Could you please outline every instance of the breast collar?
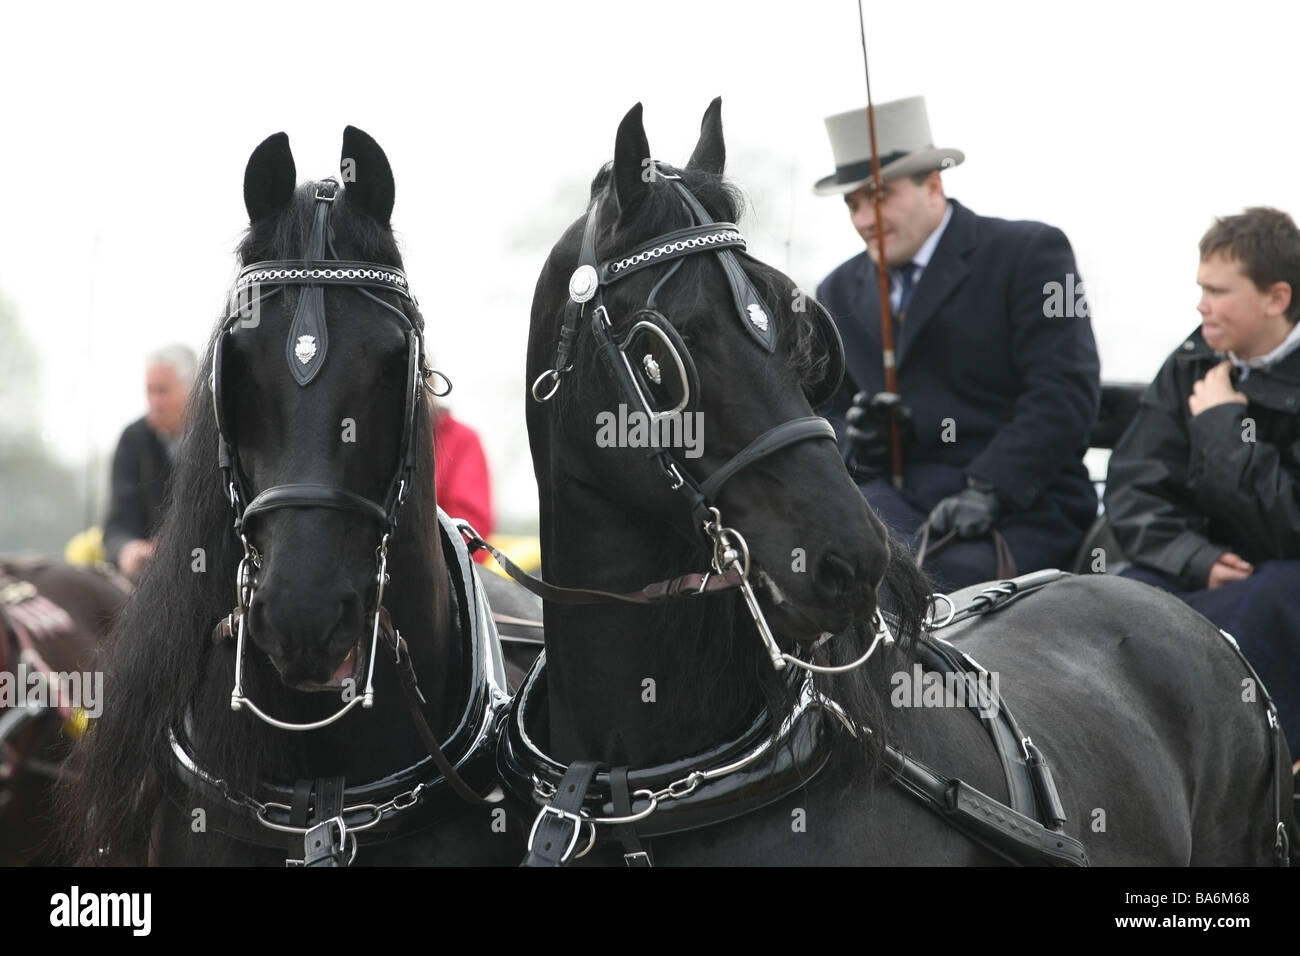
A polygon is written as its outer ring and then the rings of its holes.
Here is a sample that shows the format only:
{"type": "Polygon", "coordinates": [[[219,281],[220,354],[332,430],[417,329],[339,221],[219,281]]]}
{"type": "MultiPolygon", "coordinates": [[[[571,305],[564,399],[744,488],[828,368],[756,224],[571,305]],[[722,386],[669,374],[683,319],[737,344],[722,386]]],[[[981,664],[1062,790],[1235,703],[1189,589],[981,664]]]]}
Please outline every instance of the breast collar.
{"type": "MultiPolygon", "coordinates": [[[[793,710],[778,725],[767,708],[754,717],[741,734],[705,751],[646,768],[624,768],[631,793],[632,820],[616,812],[609,771],[597,773],[587,791],[583,812],[591,843],[611,838],[611,827],[634,824],[637,836],[645,838],[669,835],[728,821],[777,801],[811,782],[829,761],[834,740],[826,721],[829,713],[843,714],[838,705],[816,692],[810,676],[793,669],[786,673],[788,687],[799,695],[793,710]]],[[[545,813],[569,767],[545,753],[533,738],[545,721],[546,695],[545,652],[538,658],[510,706],[497,749],[497,771],[509,794],[545,813]]]]}
{"type": "MultiPolygon", "coordinates": [[[[461,632],[471,635],[470,688],[463,711],[441,748],[458,773],[481,793],[493,788],[493,754],[502,716],[509,699],[500,642],[480,581],[463,541],[449,517],[438,508],[439,533],[451,576],[461,632]]],[[[185,789],[168,788],[172,801],[188,815],[192,802],[179,802],[186,790],[205,795],[209,828],[246,843],[283,849],[285,834],[306,831],[289,823],[294,785],[259,781],[255,796],[239,792],[227,782],[200,767],[191,750],[191,716],[187,715],[184,728],[169,730],[173,775],[185,789]]],[[[406,832],[457,815],[467,808],[434,766],[433,758],[427,755],[414,764],[379,779],[345,788],[343,798],[345,828],[363,846],[385,841],[399,831],[406,832]]]]}

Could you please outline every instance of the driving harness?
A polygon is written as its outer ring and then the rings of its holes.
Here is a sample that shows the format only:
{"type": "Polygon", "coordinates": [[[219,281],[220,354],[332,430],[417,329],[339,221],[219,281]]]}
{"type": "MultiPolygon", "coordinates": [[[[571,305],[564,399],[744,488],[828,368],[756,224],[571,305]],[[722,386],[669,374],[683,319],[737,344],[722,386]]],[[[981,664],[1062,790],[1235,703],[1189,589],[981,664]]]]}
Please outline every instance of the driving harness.
{"type": "MultiPolygon", "coordinates": [[[[452,520],[439,508],[439,534],[451,579],[450,598],[461,633],[470,635],[470,683],[465,705],[439,749],[455,772],[449,775],[432,753],[414,764],[374,781],[345,787],[341,778],[301,780],[292,785],[259,782],[256,794],[245,794],[200,766],[193,752],[191,717],[170,732],[173,776],[183,786],[167,788],[174,804],[186,815],[193,801],[186,795],[193,792],[204,794],[208,828],[248,844],[283,849],[287,838],[289,849],[287,866],[350,865],[360,847],[378,844],[453,816],[467,804],[455,783],[461,780],[476,793],[486,793],[495,787],[494,753],[502,712],[509,698],[500,643],[477,571],[452,520]]],[[[415,679],[407,656],[400,667],[404,682],[415,679]]],[[[219,628],[214,640],[230,640],[230,631],[219,628]]],[[[382,631],[393,633],[385,611],[382,631]]]]}
{"type": "MultiPolygon", "coordinates": [[[[651,866],[650,850],[641,841],[724,822],[776,801],[809,784],[829,760],[834,720],[856,737],[871,730],[855,724],[835,701],[813,688],[811,675],[803,675],[795,708],[774,730],[773,716],[764,709],[740,737],[698,755],[647,769],[607,768],[590,760],[565,765],[545,754],[535,741],[545,723],[544,654],[512,702],[498,748],[498,770],[505,787],[517,799],[538,808],[524,866],[564,866],[601,843],[619,843],[627,866],[651,866]]],[[[1050,770],[1040,750],[1020,728],[1001,697],[978,677],[984,671],[974,660],[945,641],[930,637],[917,644],[918,659],[931,671],[956,674],[973,690],[966,703],[988,731],[1006,778],[1011,805],[1000,802],[959,779],[948,777],[889,743],[883,749],[883,764],[896,784],[954,828],[1009,863],[1020,865],[1088,866],[1083,844],[1063,831],[1066,817],[1050,770]]],[[[929,628],[936,629],[1001,609],[1069,575],[1051,569],[992,584],[929,628]]]]}

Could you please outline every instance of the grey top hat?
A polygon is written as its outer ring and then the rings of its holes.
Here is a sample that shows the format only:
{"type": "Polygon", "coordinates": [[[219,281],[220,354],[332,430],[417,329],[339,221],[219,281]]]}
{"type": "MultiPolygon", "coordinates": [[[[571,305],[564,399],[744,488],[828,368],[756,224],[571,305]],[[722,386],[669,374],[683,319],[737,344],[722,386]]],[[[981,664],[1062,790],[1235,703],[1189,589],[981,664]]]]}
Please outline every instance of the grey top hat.
{"type": "MultiPolygon", "coordinates": [[[[953,149],[936,149],[933,144],[924,97],[918,96],[878,104],[875,108],[876,126],[882,182],[914,174],[953,167],[964,161],[964,153],[953,149]]],[[[872,180],[871,146],[866,107],[830,116],[825,119],[836,166],[836,173],[818,180],[813,191],[821,196],[852,192],[872,180]]]]}

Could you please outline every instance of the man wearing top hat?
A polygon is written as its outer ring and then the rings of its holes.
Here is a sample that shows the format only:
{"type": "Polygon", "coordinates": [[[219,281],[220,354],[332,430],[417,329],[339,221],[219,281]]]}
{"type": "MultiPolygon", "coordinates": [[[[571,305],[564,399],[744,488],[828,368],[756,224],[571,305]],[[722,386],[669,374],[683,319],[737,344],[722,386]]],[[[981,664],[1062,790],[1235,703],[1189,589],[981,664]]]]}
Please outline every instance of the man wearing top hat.
{"type": "Polygon", "coordinates": [[[1009,572],[994,545],[1005,543],[1017,573],[1048,567],[1068,568],[1098,507],[1095,491],[1082,460],[1100,400],[1099,362],[1073,251],[1063,231],[1043,223],[983,217],[945,196],[941,172],[964,161],[961,151],[934,147],[922,96],[881,104],[875,110],[881,169],[883,230],[878,228],[873,200],[871,149],[865,108],[826,118],[837,171],[814,185],[818,195],[841,195],[866,249],[836,268],[820,285],[816,295],[834,317],[845,345],[847,372],[839,393],[821,410],[835,424],[850,470],[879,517],[916,546],[930,544],[924,566],[941,588],[956,589],[1009,572]],[[881,231],[890,275],[892,324],[899,393],[886,393],[878,274],[881,231]],[[889,424],[891,406],[900,422],[902,488],[893,487],[889,424]]]}

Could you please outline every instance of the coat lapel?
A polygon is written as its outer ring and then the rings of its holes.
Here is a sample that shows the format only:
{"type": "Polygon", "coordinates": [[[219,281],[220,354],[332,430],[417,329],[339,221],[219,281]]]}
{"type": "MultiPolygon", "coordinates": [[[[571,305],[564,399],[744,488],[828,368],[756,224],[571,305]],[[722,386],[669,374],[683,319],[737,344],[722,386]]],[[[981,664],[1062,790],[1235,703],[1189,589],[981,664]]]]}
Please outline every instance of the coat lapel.
{"type": "MultiPolygon", "coordinates": [[[[899,369],[924,328],[940,307],[966,279],[969,273],[967,258],[978,242],[978,227],[975,214],[952,199],[953,214],[930,261],[921,275],[899,328],[896,345],[899,369]]],[[[878,303],[873,302],[877,309],[876,320],[879,325],[878,303]]]]}
{"type": "Polygon", "coordinates": [[[884,385],[881,358],[882,344],[879,301],[875,266],[865,252],[859,255],[860,267],[853,270],[852,274],[855,285],[848,299],[857,305],[847,316],[840,316],[839,326],[845,349],[846,365],[849,376],[859,389],[874,392],[883,391],[884,385]]]}

